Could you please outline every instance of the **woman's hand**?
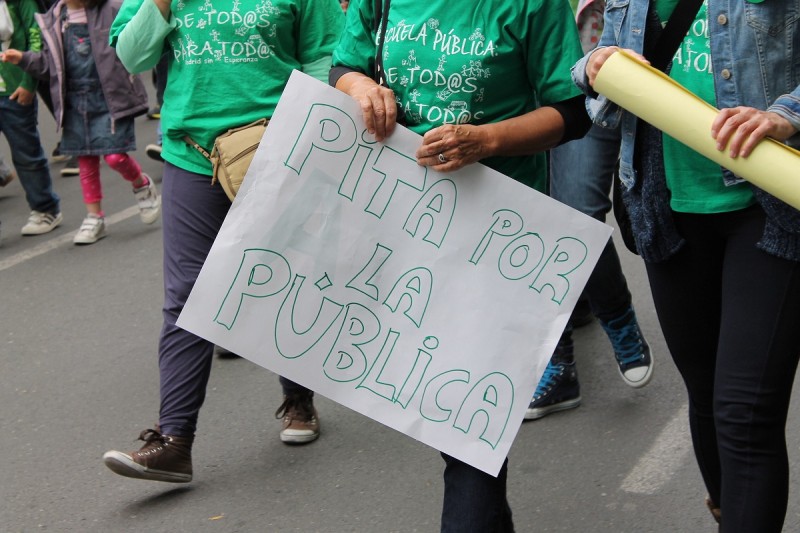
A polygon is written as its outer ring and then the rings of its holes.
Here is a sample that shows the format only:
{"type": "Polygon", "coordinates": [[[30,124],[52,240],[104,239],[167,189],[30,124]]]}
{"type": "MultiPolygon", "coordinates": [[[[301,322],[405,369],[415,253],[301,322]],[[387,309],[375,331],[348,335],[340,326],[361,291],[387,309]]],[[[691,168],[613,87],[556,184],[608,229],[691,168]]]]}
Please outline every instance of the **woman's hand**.
{"type": "Polygon", "coordinates": [[[351,96],[359,103],[368,132],[374,136],[377,141],[382,141],[394,131],[397,118],[397,106],[394,92],[390,89],[379,85],[372,79],[358,72],[349,72],[341,77],[335,86],[351,96]]]}
{"type": "Polygon", "coordinates": [[[593,86],[596,78],[597,74],[608,58],[616,52],[623,49],[625,52],[646,64],[650,62],[640,54],[630,49],[624,49],[614,46],[599,48],[592,53],[586,65],[586,72],[590,86],[593,86]]]}
{"type": "Polygon", "coordinates": [[[460,125],[449,124],[435,128],[424,134],[422,144],[415,154],[419,165],[432,167],[435,171],[446,172],[454,171],[491,155],[489,134],[487,127],[464,124],[460,125]]]}
{"type": "Polygon", "coordinates": [[[154,3],[158,8],[165,20],[169,23],[171,12],[171,0],[153,0],[154,3]]]}
{"type": "Polygon", "coordinates": [[[14,49],[7,49],[4,53],[0,54],[0,61],[5,62],[11,63],[15,65],[19,64],[22,58],[22,52],[18,50],[14,49]]]}
{"type": "Polygon", "coordinates": [[[720,151],[724,151],[727,147],[731,158],[747,157],[761,140],[766,137],[771,137],[782,142],[798,132],[788,120],[775,113],[763,111],[753,108],[739,106],[741,107],[722,109],[717,115],[711,127],[711,135],[717,141],[716,148],[720,151]]]}

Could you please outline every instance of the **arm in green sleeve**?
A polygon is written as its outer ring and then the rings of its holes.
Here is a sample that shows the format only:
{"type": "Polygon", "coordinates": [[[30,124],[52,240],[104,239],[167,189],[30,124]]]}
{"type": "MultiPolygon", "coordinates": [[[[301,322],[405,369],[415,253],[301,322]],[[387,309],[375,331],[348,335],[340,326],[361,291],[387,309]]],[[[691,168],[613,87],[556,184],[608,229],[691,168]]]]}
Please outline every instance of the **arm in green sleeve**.
{"type": "MultiPolygon", "coordinates": [[[[27,31],[27,47],[26,51],[39,52],[42,50],[42,42],[41,31],[35,19],[35,15],[37,8],[35,2],[29,1],[20,2],[20,9],[19,13],[23,25],[27,31]]],[[[35,92],[38,82],[34,77],[26,72],[21,78],[19,86],[31,92],[35,92]]]]}
{"type": "Polygon", "coordinates": [[[328,82],[328,76],[331,65],[331,56],[327,56],[320,59],[301,66],[301,70],[305,73],[327,84],[328,82]]]}
{"type": "Polygon", "coordinates": [[[156,66],[164,51],[166,36],[178,26],[173,15],[169,21],[165,20],[158,8],[152,0],[144,0],[139,2],[126,0],[111,29],[110,44],[115,47],[119,58],[128,71],[135,74],[146,71],[156,66]]]}

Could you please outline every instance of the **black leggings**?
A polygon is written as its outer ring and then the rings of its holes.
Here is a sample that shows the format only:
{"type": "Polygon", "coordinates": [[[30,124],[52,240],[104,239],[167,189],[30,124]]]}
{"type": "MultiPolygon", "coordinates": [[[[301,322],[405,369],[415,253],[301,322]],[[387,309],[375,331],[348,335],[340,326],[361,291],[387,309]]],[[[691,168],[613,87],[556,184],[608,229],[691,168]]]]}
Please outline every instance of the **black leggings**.
{"type": "Polygon", "coordinates": [[[800,350],[800,263],[784,260],[763,252],[755,246],[763,232],[765,217],[759,206],[739,211],[709,215],[674,213],[678,228],[687,243],[675,256],[662,263],[646,265],[655,306],[669,351],[685,383],[689,397],[689,420],[695,454],[709,495],[722,509],[722,532],[780,533],[788,500],[789,470],[784,429],[800,350]]]}

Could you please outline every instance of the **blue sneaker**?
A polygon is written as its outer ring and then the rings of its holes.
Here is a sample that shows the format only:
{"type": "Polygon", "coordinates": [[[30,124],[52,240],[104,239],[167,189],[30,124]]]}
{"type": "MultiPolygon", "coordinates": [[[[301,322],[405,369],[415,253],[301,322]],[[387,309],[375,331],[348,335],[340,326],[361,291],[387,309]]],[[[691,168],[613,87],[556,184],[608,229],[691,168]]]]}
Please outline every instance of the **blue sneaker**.
{"type": "Polygon", "coordinates": [[[567,345],[558,345],[553,356],[549,362],[533,396],[532,400],[524,416],[524,420],[534,420],[539,419],[549,414],[578,407],[581,402],[580,389],[573,354],[573,346],[571,342],[567,345]]]}
{"type": "Polygon", "coordinates": [[[641,388],[648,384],[652,378],[653,366],[653,358],[649,347],[639,327],[633,307],[628,307],[621,316],[606,322],[600,321],[611,342],[619,368],[619,372],[626,384],[634,388],[641,388]]]}

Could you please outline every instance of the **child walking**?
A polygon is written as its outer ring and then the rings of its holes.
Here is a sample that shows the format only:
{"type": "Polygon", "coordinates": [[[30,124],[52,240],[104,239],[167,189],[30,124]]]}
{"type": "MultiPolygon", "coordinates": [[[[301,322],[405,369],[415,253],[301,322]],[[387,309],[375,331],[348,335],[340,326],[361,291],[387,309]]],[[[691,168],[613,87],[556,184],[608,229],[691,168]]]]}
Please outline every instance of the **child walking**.
{"type": "MultiPolygon", "coordinates": [[[[54,230],[61,222],[60,198],[54,191],[49,167],[41,142],[38,127],[38,100],[36,96],[36,81],[17,66],[0,62],[0,129],[8,142],[11,152],[11,159],[31,210],[27,223],[22,228],[21,235],[41,235],[54,230]]],[[[6,49],[12,49],[39,51],[41,46],[41,34],[35,20],[37,5],[34,0],[0,0],[0,57],[6,49]]],[[[3,163],[0,167],[0,184],[4,185],[10,182],[14,174],[3,163]]]]}
{"type": "Polygon", "coordinates": [[[73,240],[74,244],[92,244],[106,235],[100,176],[100,156],[132,186],[142,221],[148,225],[156,221],[160,212],[160,199],[155,184],[142,170],[138,162],[127,153],[135,149],[134,117],[147,112],[147,97],[144,86],[139,77],[130,75],[122,65],[108,42],[108,32],[121,4],[121,0],[58,0],[47,12],[35,16],[42,30],[43,43],[42,52],[20,52],[11,48],[4,53],[4,60],[18,65],[24,70],[41,79],[48,80],[57,124],[63,129],[60,151],[65,155],[78,156],[79,171],[84,201],[88,213],[73,240]]]}

